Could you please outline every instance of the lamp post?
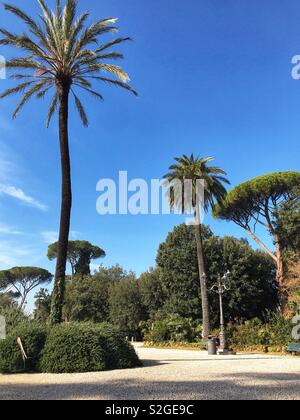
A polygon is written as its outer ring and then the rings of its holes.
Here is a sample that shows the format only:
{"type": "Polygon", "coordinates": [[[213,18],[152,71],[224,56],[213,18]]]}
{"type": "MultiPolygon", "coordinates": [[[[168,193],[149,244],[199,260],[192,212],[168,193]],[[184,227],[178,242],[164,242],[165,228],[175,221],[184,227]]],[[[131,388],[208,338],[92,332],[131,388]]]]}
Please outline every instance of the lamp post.
{"type": "Polygon", "coordinates": [[[228,270],[227,273],[222,276],[224,277],[219,276],[218,282],[210,289],[215,292],[219,295],[220,315],[220,344],[219,353],[227,353],[228,351],[227,347],[226,332],[223,303],[223,296],[230,288],[228,278],[230,276],[230,272],[228,270]]]}

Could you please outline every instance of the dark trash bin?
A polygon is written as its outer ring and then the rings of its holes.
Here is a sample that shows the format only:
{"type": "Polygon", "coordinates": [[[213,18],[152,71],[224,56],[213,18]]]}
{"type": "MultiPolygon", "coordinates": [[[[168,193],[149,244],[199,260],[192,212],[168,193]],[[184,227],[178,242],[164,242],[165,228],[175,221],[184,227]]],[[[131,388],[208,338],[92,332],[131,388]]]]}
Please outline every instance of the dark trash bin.
{"type": "Polygon", "coordinates": [[[208,355],[216,355],[217,353],[217,341],[215,337],[209,337],[208,340],[208,355]]]}

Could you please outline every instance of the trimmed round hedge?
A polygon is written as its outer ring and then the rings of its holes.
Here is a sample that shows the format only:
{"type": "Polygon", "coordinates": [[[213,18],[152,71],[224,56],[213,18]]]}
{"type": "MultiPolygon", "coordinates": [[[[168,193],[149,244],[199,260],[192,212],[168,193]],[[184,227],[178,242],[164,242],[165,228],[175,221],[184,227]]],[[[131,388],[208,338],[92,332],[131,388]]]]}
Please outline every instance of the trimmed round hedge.
{"type": "Polygon", "coordinates": [[[74,373],[102,371],[112,369],[131,368],[140,366],[140,362],[133,348],[115,328],[107,324],[97,324],[76,323],[72,324],[65,324],[53,327],[49,332],[43,353],[40,365],[42,372],[49,373],[74,373]]]}
{"type": "Polygon", "coordinates": [[[118,329],[109,324],[73,323],[50,327],[33,323],[24,323],[12,331],[5,340],[0,340],[0,373],[38,372],[47,373],[74,373],[91,372],[115,369],[124,369],[142,366],[135,351],[118,329]],[[23,346],[28,358],[25,365],[17,341],[18,336],[22,339],[23,346]]]}
{"type": "Polygon", "coordinates": [[[97,324],[96,327],[98,330],[99,334],[105,338],[107,354],[107,369],[126,369],[131,368],[138,367],[142,365],[135,351],[134,347],[130,344],[122,333],[120,333],[119,329],[107,323],[97,324]]]}
{"type": "Polygon", "coordinates": [[[20,325],[11,332],[5,340],[0,340],[0,373],[17,373],[26,371],[31,372],[38,372],[40,369],[39,364],[42,352],[44,348],[47,336],[47,328],[41,325],[30,323],[25,323],[20,325]],[[28,358],[25,363],[25,367],[20,349],[17,343],[17,338],[21,338],[24,349],[28,358]]]}

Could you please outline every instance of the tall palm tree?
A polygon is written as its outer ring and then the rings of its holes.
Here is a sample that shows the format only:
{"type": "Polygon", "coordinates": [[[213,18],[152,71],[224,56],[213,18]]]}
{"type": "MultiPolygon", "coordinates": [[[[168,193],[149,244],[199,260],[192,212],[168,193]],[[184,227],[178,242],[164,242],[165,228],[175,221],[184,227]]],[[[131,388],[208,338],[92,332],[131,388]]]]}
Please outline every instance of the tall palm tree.
{"type": "Polygon", "coordinates": [[[210,324],[209,303],[207,287],[207,279],[204,258],[203,240],[200,209],[201,204],[204,208],[205,212],[214,207],[216,201],[220,203],[226,194],[226,189],[224,185],[230,183],[225,177],[227,172],[217,167],[207,165],[214,160],[212,157],[202,158],[195,158],[193,154],[189,157],[184,155],[175,159],[176,163],[169,168],[170,172],[164,177],[171,185],[176,181],[180,181],[181,194],[175,194],[171,187],[170,199],[172,207],[177,207],[184,212],[189,210],[193,210],[198,263],[203,315],[203,337],[207,339],[210,334],[210,324]],[[203,181],[204,191],[204,198],[199,195],[199,181],[203,181]],[[191,191],[185,193],[186,180],[191,182],[191,191]],[[183,197],[188,197],[188,200],[183,200],[183,197]]]}
{"type": "Polygon", "coordinates": [[[128,75],[118,66],[105,61],[123,58],[122,54],[110,51],[110,48],[129,40],[129,38],[113,38],[110,42],[100,43],[99,36],[109,33],[115,33],[117,30],[115,18],[102,19],[89,26],[85,26],[90,13],[86,12],[77,17],[77,0],[66,0],[64,6],[57,0],[55,10],[50,10],[44,0],[37,0],[42,10],[38,22],[17,7],[7,4],[3,5],[6,10],[19,18],[27,28],[27,33],[19,34],[0,28],[1,39],[0,44],[15,47],[22,51],[24,55],[7,61],[6,67],[15,71],[11,78],[20,81],[18,85],[7,90],[0,97],[4,98],[15,93],[22,93],[22,98],[13,115],[14,119],[27,101],[33,97],[42,99],[54,89],[54,93],[48,113],[47,128],[58,106],[59,124],[59,136],[62,178],[62,198],[58,253],[52,302],[51,323],[61,323],[65,283],[65,276],[72,201],[71,177],[68,130],[69,104],[70,93],[73,97],[78,111],[84,126],[88,126],[88,118],[84,107],[75,90],[79,89],[90,94],[97,99],[103,99],[102,94],[93,89],[92,83],[102,82],[124,88],[136,95],[135,91],[130,87],[128,75]]]}

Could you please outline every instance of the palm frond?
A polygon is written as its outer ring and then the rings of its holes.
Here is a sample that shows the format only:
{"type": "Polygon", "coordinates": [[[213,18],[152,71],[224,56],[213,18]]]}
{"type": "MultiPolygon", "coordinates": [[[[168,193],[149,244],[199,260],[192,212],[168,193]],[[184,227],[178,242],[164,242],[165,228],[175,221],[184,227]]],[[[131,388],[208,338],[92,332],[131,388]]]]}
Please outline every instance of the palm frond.
{"type": "Polygon", "coordinates": [[[115,32],[119,29],[115,26],[111,26],[111,24],[113,24],[118,20],[114,18],[110,18],[108,19],[104,19],[99,21],[92,25],[84,31],[77,43],[74,49],[74,58],[76,58],[78,53],[84,48],[88,45],[97,41],[97,37],[102,34],[109,32],[115,32]]]}
{"type": "Polygon", "coordinates": [[[129,37],[125,37],[123,38],[118,38],[111,41],[107,43],[102,45],[98,48],[95,51],[96,55],[97,54],[111,47],[116,45],[127,41],[131,41],[132,39],[129,37]]]}
{"type": "MultiPolygon", "coordinates": [[[[89,12],[84,12],[76,19],[78,0],[65,0],[63,7],[61,0],[56,0],[54,10],[50,9],[46,0],[37,0],[41,9],[40,20],[35,20],[29,15],[18,7],[5,3],[5,9],[23,22],[26,26],[26,31],[22,34],[12,32],[4,28],[0,28],[0,45],[12,46],[19,49],[23,53],[20,57],[10,59],[5,63],[0,63],[1,68],[5,66],[8,70],[20,69],[9,77],[18,80],[22,80],[23,83],[4,92],[0,98],[4,98],[15,93],[22,93],[23,96],[14,113],[14,119],[29,99],[34,96],[38,99],[43,99],[53,86],[56,90],[56,94],[53,98],[48,114],[47,125],[48,126],[60,99],[58,94],[63,86],[75,86],[99,99],[103,99],[102,94],[93,88],[93,81],[99,81],[125,89],[137,95],[136,91],[130,86],[128,74],[121,67],[105,62],[111,60],[116,60],[125,58],[122,53],[110,49],[119,44],[131,40],[129,37],[119,37],[107,42],[100,43],[100,36],[117,31],[116,18],[101,19],[89,26],[85,25],[89,16],[89,12]],[[109,73],[108,77],[103,76],[103,72],[109,73]]],[[[88,126],[88,117],[80,100],[73,91],[77,109],[84,125],[88,126]]]]}
{"type": "Polygon", "coordinates": [[[137,91],[134,90],[128,83],[122,82],[118,80],[108,78],[97,76],[87,76],[87,78],[89,78],[100,81],[117,86],[127,90],[131,92],[136,96],[139,96],[137,91]]]}
{"type": "Polygon", "coordinates": [[[34,20],[33,18],[32,18],[20,9],[16,7],[9,4],[4,4],[5,9],[18,17],[24,22],[26,23],[32,33],[41,41],[44,46],[48,47],[49,45],[47,40],[45,36],[39,26],[34,20]]]}
{"type": "Polygon", "coordinates": [[[24,22],[33,30],[39,30],[39,29],[36,23],[33,18],[32,18],[20,9],[17,7],[6,3],[4,6],[5,10],[9,11],[10,12],[18,17],[24,22]]]}
{"type": "Polygon", "coordinates": [[[49,88],[44,89],[44,90],[37,93],[36,98],[39,99],[44,99],[45,96],[52,87],[52,86],[47,87],[49,88]]]}
{"type": "Polygon", "coordinates": [[[118,66],[110,64],[100,63],[88,66],[87,67],[87,68],[80,71],[81,76],[82,75],[95,72],[104,71],[110,73],[120,79],[121,81],[126,83],[130,81],[129,75],[122,69],[118,66]]]}
{"type": "Polygon", "coordinates": [[[26,82],[19,85],[15,87],[8,89],[0,95],[0,99],[2,99],[9,96],[23,91],[28,87],[34,83],[36,82],[34,81],[29,81],[31,82],[26,82]]]}
{"type": "Polygon", "coordinates": [[[17,116],[19,112],[30,98],[36,93],[40,90],[47,84],[50,82],[46,80],[43,81],[39,83],[38,83],[25,93],[21,101],[18,105],[16,109],[13,114],[13,115],[14,120],[17,116]]]}
{"type": "Polygon", "coordinates": [[[73,91],[73,95],[75,100],[76,107],[77,109],[83,124],[86,127],[88,127],[89,124],[86,112],[81,102],[74,92],[73,91]]]}
{"type": "Polygon", "coordinates": [[[62,31],[64,35],[65,39],[69,39],[69,38],[72,28],[76,14],[77,2],[76,0],[67,0],[63,13],[62,20],[61,25],[62,23],[62,31]]]}
{"type": "Polygon", "coordinates": [[[85,86],[80,84],[74,83],[74,85],[79,87],[86,91],[86,92],[90,93],[90,94],[98,99],[102,100],[104,99],[102,95],[98,92],[86,87],[85,86]]]}
{"type": "Polygon", "coordinates": [[[46,123],[46,127],[49,128],[50,124],[51,121],[55,111],[57,107],[58,101],[58,94],[56,93],[53,98],[49,109],[46,123]]]}
{"type": "Polygon", "coordinates": [[[15,58],[17,59],[13,59],[6,61],[5,66],[9,69],[15,68],[28,69],[32,69],[49,72],[49,69],[48,69],[39,62],[28,58],[15,58]]]}

